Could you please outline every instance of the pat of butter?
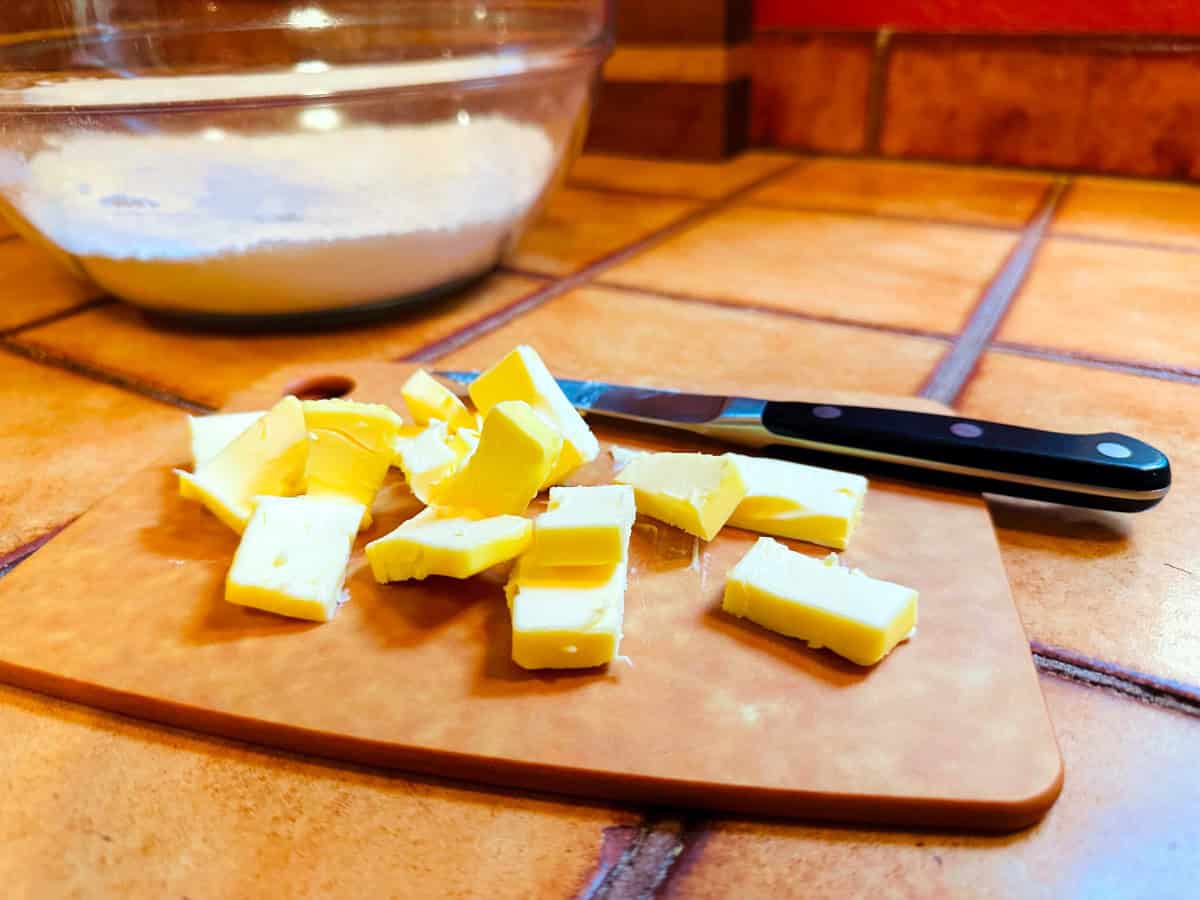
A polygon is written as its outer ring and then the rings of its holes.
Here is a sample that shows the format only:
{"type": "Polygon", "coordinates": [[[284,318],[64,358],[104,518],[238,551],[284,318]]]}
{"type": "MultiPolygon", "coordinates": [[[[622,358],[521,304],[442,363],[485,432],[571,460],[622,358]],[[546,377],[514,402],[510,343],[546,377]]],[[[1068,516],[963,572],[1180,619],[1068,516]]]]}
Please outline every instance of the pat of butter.
{"type": "Polygon", "coordinates": [[[449,445],[446,424],[439,420],[432,420],[429,425],[414,437],[398,437],[394,444],[394,463],[403,471],[410,490],[423,503],[429,504],[432,487],[454,472],[461,458],[454,448],[449,445]]]}
{"type": "Polygon", "coordinates": [[[326,429],[341,432],[373,452],[389,452],[403,424],[403,419],[391,408],[383,404],[367,403],[337,398],[339,399],[309,400],[302,402],[306,425],[309,429],[326,429]]]}
{"type": "Polygon", "coordinates": [[[393,445],[403,420],[387,406],[337,399],[303,402],[306,427],[309,431],[310,445],[305,477],[306,491],[310,496],[339,496],[359,504],[364,508],[362,528],[371,523],[370,507],[392,463],[394,452],[393,445]]]}
{"type": "Polygon", "coordinates": [[[388,534],[366,545],[365,552],[376,580],[382,582],[422,579],[430,575],[442,575],[457,578],[467,578],[497,564],[515,558],[527,549],[531,540],[532,525],[528,519],[514,515],[474,518],[428,507],[388,534]]]}
{"type": "Polygon", "coordinates": [[[439,506],[473,510],[484,515],[521,514],[540,489],[563,446],[563,438],[526,403],[519,401],[504,401],[493,406],[486,415],[478,446],[463,467],[431,489],[431,501],[439,506]]]}
{"type": "Polygon", "coordinates": [[[458,466],[464,465],[478,447],[480,436],[480,430],[463,428],[450,435],[446,441],[447,445],[455,454],[458,466]]]}
{"type": "Polygon", "coordinates": [[[324,622],[332,618],[343,598],[345,576],[354,538],[364,511],[361,505],[341,498],[301,496],[288,498],[261,497],[239,545],[226,580],[225,598],[230,603],[264,610],[291,617],[324,622]]]}
{"type": "Polygon", "coordinates": [[[260,495],[290,496],[302,491],[309,447],[301,401],[288,395],[237,437],[223,450],[193,473],[178,471],[181,496],[201,502],[230,527],[240,533],[245,529],[253,513],[253,500],[260,495]]]}
{"type": "Polygon", "coordinates": [[[581,415],[572,405],[535,350],[527,345],[521,345],[476,378],[469,388],[471,399],[478,410],[485,414],[498,403],[507,400],[523,400],[548,419],[563,435],[563,451],[541,487],[556,483],[581,465],[595,459],[599,453],[599,444],[581,415]]]}
{"type": "Polygon", "coordinates": [[[607,581],[591,587],[521,586],[511,601],[512,625],[512,659],[525,669],[557,668],[586,668],[607,664],[617,654],[622,633],[627,564],[623,561],[613,568],[607,581]]]}
{"type": "Polygon", "coordinates": [[[751,457],[737,454],[728,454],[738,469],[746,486],[746,495],[729,520],[729,525],[762,533],[802,540],[844,550],[847,546],[859,519],[868,485],[867,479],[861,476],[777,459],[751,457]]]}
{"type": "Polygon", "coordinates": [[[426,424],[435,419],[445,422],[451,432],[463,428],[474,429],[477,423],[475,417],[456,395],[422,369],[414,373],[402,387],[401,394],[414,420],[419,424],[426,424]]]}
{"type": "Polygon", "coordinates": [[[510,610],[515,596],[520,590],[530,588],[548,589],[552,588],[567,589],[592,588],[601,586],[609,582],[618,566],[624,565],[624,559],[611,563],[586,566],[559,566],[542,564],[532,549],[517,559],[505,588],[510,610]]]}
{"type": "Polygon", "coordinates": [[[253,412],[218,414],[202,416],[188,416],[191,453],[193,470],[214,458],[238,436],[263,415],[262,411],[253,412]]]}
{"type": "Polygon", "coordinates": [[[636,511],[633,489],[627,485],[603,485],[582,487],[554,487],[550,488],[548,509],[534,520],[532,555],[544,566],[595,566],[615,563],[623,558],[636,511]]]}
{"type": "Polygon", "coordinates": [[[727,456],[716,456],[697,453],[646,453],[631,461],[616,477],[617,482],[634,486],[638,511],[678,527],[705,540],[711,540],[726,522],[745,495],[745,486],[736,466],[727,456]]]}
{"type": "Polygon", "coordinates": [[[820,561],[791,550],[771,538],[762,537],[728,574],[722,609],[736,616],[744,617],[781,634],[805,640],[813,647],[825,647],[859,665],[874,665],[911,632],[917,623],[918,592],[909,588],[876,579],[839,565],[834,553],[820,561]]]}

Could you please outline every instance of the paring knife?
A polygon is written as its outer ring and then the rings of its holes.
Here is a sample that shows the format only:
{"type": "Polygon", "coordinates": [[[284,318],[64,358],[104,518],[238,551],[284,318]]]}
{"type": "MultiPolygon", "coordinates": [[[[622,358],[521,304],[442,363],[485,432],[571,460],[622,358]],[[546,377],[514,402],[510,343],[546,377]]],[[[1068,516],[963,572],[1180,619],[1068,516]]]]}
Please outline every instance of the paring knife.
{"type": "MultiPolygon", "coordinates": [[[[557,380],[571,403],[583,413],[678,430],[760,449],[768,455],[952,488],[1030,498],[1090,508],[1135,512],[1151,508],[1167,494],[1171,481],[1169,460],[1161,451],[1135,438],[1118,433],[1066,434],[959,417],[889,409],[695,394],[617,385],[599,381],[557,380]]],[[[460,395],[465,395],[476,372],[446,371],[435,373],[460,395]]]]}

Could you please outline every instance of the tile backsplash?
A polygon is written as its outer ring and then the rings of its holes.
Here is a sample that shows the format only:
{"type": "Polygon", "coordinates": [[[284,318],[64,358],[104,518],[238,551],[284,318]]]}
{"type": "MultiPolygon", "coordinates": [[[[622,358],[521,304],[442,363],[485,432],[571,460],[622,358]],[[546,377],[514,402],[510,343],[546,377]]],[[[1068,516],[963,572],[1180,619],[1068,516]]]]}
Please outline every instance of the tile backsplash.
{"type": "Polygon", "coordinates": [[[1200,178],[1200,36],[914,32],[889,29],[840,30],[759,28],[747,37],[737,30],[724,36],[678,35],[665,43],[660,21],[657,32],[642,35],[637,27],[619,28],[617,58],[630,47],[663,59],[681,54],[714,60],[705,79],[697,67],[659,65],[644,79],[633,79],[624,64],[605,74],[592,134],[592,147],[662,157],[719,157],[748,145],[820,153],[929,160],[1166,179],[1200,178]],[[737,53],[741,66],[726,65],[727,55],[737,53]],[[749,95],[748,112],[741,107],[743,90],[749,95]]]}

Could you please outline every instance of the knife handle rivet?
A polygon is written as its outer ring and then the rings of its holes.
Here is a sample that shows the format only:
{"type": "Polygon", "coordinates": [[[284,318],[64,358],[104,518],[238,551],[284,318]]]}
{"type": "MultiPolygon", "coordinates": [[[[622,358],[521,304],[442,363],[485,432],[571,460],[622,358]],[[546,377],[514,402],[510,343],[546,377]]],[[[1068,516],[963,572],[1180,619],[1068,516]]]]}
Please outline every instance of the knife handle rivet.
{"type": "Polygon", "coordinates": [[[1099,453],[1107,457],[1115,459],[1124,459],[1129,458],[1132,454],[1132,450],[1124,444],[1106,441],[1098,444],[1096,448],[1099,453]]]}
{"type": "Polygon", "coordinates": [[[963,422],[956,422],[951,425],[949,429],[951,433],[957,437],[969,439],[980,437],[983,433],[983,429],[979,426],[973,423],[963,422]]]}
{"type": "Polygon", "coordinates": [[[839,418],[842,414],[842,410],[834,406],[823,405],[812,408],[812,415],[818,418],[828,420],[839,418]]]}

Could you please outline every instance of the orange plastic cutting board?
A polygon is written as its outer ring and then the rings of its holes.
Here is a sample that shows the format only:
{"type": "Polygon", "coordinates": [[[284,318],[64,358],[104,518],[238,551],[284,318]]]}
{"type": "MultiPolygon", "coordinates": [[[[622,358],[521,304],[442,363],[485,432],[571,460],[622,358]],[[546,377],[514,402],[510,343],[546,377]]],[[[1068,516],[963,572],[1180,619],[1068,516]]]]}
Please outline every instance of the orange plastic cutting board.
{"type": "MultiPolygon", "coordinates": [[[[510,625],[499,572],[464,582],[435,578],[425,582],[377,586],[357,553],[349,582],[352,599],[329,625],[304,623],[226,604],[221,586],[238,538],[199,506],[180,499],[168,468],[141,472],[0,581],[0,677],[14,684],[152,720],[328,757],[549,791],[746,812],[881,823],[1009,830],[1039,819],[1061,789],[1061,762],[1023,631],[1011,598],[986,508],[980,498],[877,482],[868,495],[865,519],[846,562],[920,590],[920,633],[871,670],[725,615],[719,608],[725,573],[751,544],[754,536],[728,528],[709,545],[646,518],[634,530],[622,652],[629,657],[602,670],[532,673],[510,662],[510,625]]],[[[354,397],[401,405],[398,389],[411,366],[355,363],[282,372],[237,399],[235,408],[260,408],[310,376],[343,375],[355,383],[354,397]]],[[[419,507],[399,482],[385,486],[376,508],[376,523],[359,544],[392,528],[419,507]]],[[[661,434],[597,430],[601,438],[628,446],[688,447],[661,434]]],[[[612,458],[606,451],[582,480],[605,481],[612,458]]]]}

